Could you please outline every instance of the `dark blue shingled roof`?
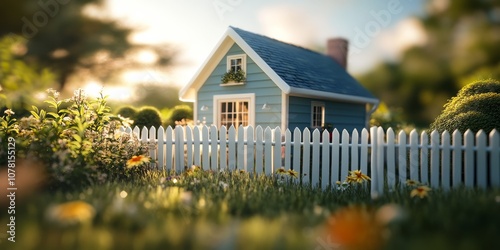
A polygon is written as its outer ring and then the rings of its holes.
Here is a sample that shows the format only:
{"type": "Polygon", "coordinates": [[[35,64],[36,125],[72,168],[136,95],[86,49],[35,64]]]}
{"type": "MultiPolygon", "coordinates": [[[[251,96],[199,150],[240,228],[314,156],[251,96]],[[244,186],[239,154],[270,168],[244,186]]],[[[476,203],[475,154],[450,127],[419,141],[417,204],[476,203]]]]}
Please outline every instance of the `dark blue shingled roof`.
{"type": "Polygon", "coordinates": [[[326,55],[316,52],[294,45],[282,42],[271,38],[246,31],[234,27],[230,27],[279,75],[290,87],[314,90],[325,92],[370,98],[376,98],[367,90],[333,59],[326,55]]]}

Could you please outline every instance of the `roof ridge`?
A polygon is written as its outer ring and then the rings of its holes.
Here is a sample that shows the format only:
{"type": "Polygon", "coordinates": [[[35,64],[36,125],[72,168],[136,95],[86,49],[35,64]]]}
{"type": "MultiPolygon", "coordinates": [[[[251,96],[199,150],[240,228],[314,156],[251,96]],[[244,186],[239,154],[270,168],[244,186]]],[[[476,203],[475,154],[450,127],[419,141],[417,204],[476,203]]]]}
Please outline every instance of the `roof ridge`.
{"type": "Polygon", "coordinates": [[[326,57],[334,61],[336,61],[334,59],[327,55],[318,51],[306,48],[302,46],[287,42],[282,41],[275,38],[270,37],[265,35],[260,34],[245,30],[237,27],[232,26],[228,26],[234,30],[239,30],[245,32],[250,33],[253,35],[262,37],[268,39],[284,44],[292,46],[297,48],[300,49],[326,57]]]}

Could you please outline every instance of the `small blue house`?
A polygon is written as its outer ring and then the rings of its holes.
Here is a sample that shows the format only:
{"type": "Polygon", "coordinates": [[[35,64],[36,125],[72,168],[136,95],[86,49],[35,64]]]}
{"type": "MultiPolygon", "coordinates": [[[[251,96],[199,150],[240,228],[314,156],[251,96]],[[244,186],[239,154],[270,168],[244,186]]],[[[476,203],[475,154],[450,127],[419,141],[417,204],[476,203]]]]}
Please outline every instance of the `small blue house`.
{"type": "Polygon", "coordinates": [[[179,96],[182,101],[194,102],[194,120],[218,126],[244,126],[281,127],[281,129],[308,128],[312,129],[330,125],[340,130],[345,129],[350,131],[367,127],[369,117],[378,104],[379,101],[346,71],[347,41],[343,39],[332,39],[328,41],[327,55],[233,27],[229,27],[208,58],[192,79],[190,83],[180,90],[179,96]],[[237,82],[222,82],[224,73],[241,71],[246,79],[237,82]]]}

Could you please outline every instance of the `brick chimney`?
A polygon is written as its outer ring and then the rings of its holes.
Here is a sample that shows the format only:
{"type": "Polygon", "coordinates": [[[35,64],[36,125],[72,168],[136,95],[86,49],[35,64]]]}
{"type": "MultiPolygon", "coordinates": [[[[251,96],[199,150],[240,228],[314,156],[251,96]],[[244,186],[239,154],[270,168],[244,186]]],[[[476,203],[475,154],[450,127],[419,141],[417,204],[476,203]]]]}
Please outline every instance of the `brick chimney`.
{"type": "Polygon", "coordinates": [[[336,61],[345,69],[346,69],[347,65],[348,45],[348,41],[346,39],[342,38],[332,38],[327,41],[327,55],[331,57],[336,61]]]}

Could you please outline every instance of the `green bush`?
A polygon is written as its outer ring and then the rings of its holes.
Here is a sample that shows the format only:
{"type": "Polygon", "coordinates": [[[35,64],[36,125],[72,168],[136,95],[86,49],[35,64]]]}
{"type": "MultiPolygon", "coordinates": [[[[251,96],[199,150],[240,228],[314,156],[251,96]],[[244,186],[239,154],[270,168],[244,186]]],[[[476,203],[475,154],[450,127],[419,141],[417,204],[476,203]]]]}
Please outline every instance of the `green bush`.
{"type": "MultiPolygon", "coordinates": [[[[49,106],[49,110],[39,109],[36,105],[32,107],[31,116],[14,120],[8,112],[0,118],[0,138],[15,138],[16,148],[16,156],[26,156],[34,159],[44,164],[49,174],[49,181],[52,186],[61,188],[82,186],[120,179],[127,180],[146,170],[138,167],[148,149],[147,145],[140,142],[136,136],[121,132],[119,128],[124,125],[121,118],[112,115],[104,97],[89,100],[83,90],[79,89],[71,99],[58,100],[59,93],[53,90],[49,91],[52,95],[45,101],[49,106]],[[127,162],[135,156],[139,156],[139,160],[127,162]]],[[[7,157],[7,152],[2,149],[0,155],[2,159],[7,157]]]]}
{"type": "Polygon", "coordinates": [[[500,82],[496,80],[491,79],[473,82],[460,90],[457,96],[448,101],[443,112],[436,119],[431,125],[431,129],[441,132],[446,130],[452,132],[457,129],[464,133],[468,128],[474,132],[481,130],[488,132],[494,129],[500,129],[500,82]]]}
{"type": "Polygon", "coordinates": [[[134,108],[130,106],[125,106],[118,109],[119,110],[115,113],[118,115],[122,115],[120,116],[127,118],[134,120],[136,115],[137,115],[137,110],[134,108]]]}
{"type": "Polygon", "coordinates": [[[155,126],[156,128],[160,127],[162,123],[160,113],[157,108],[151,107],[144,107],[136,114],[135,119],[133,126],[135,127],[136,126],[142,129],[144,127],[150,128],[151,126],[155,126]]]}
{"type": "Polygon", "coordinates": [[[177,121],[178,122],[179,122],[183,120],[192,120],[193,116],[193,112],[192,108],[187,105],[176,105],[171,112],[170,116],[166,121],[166,126],[175,126],[177,121]]]}

